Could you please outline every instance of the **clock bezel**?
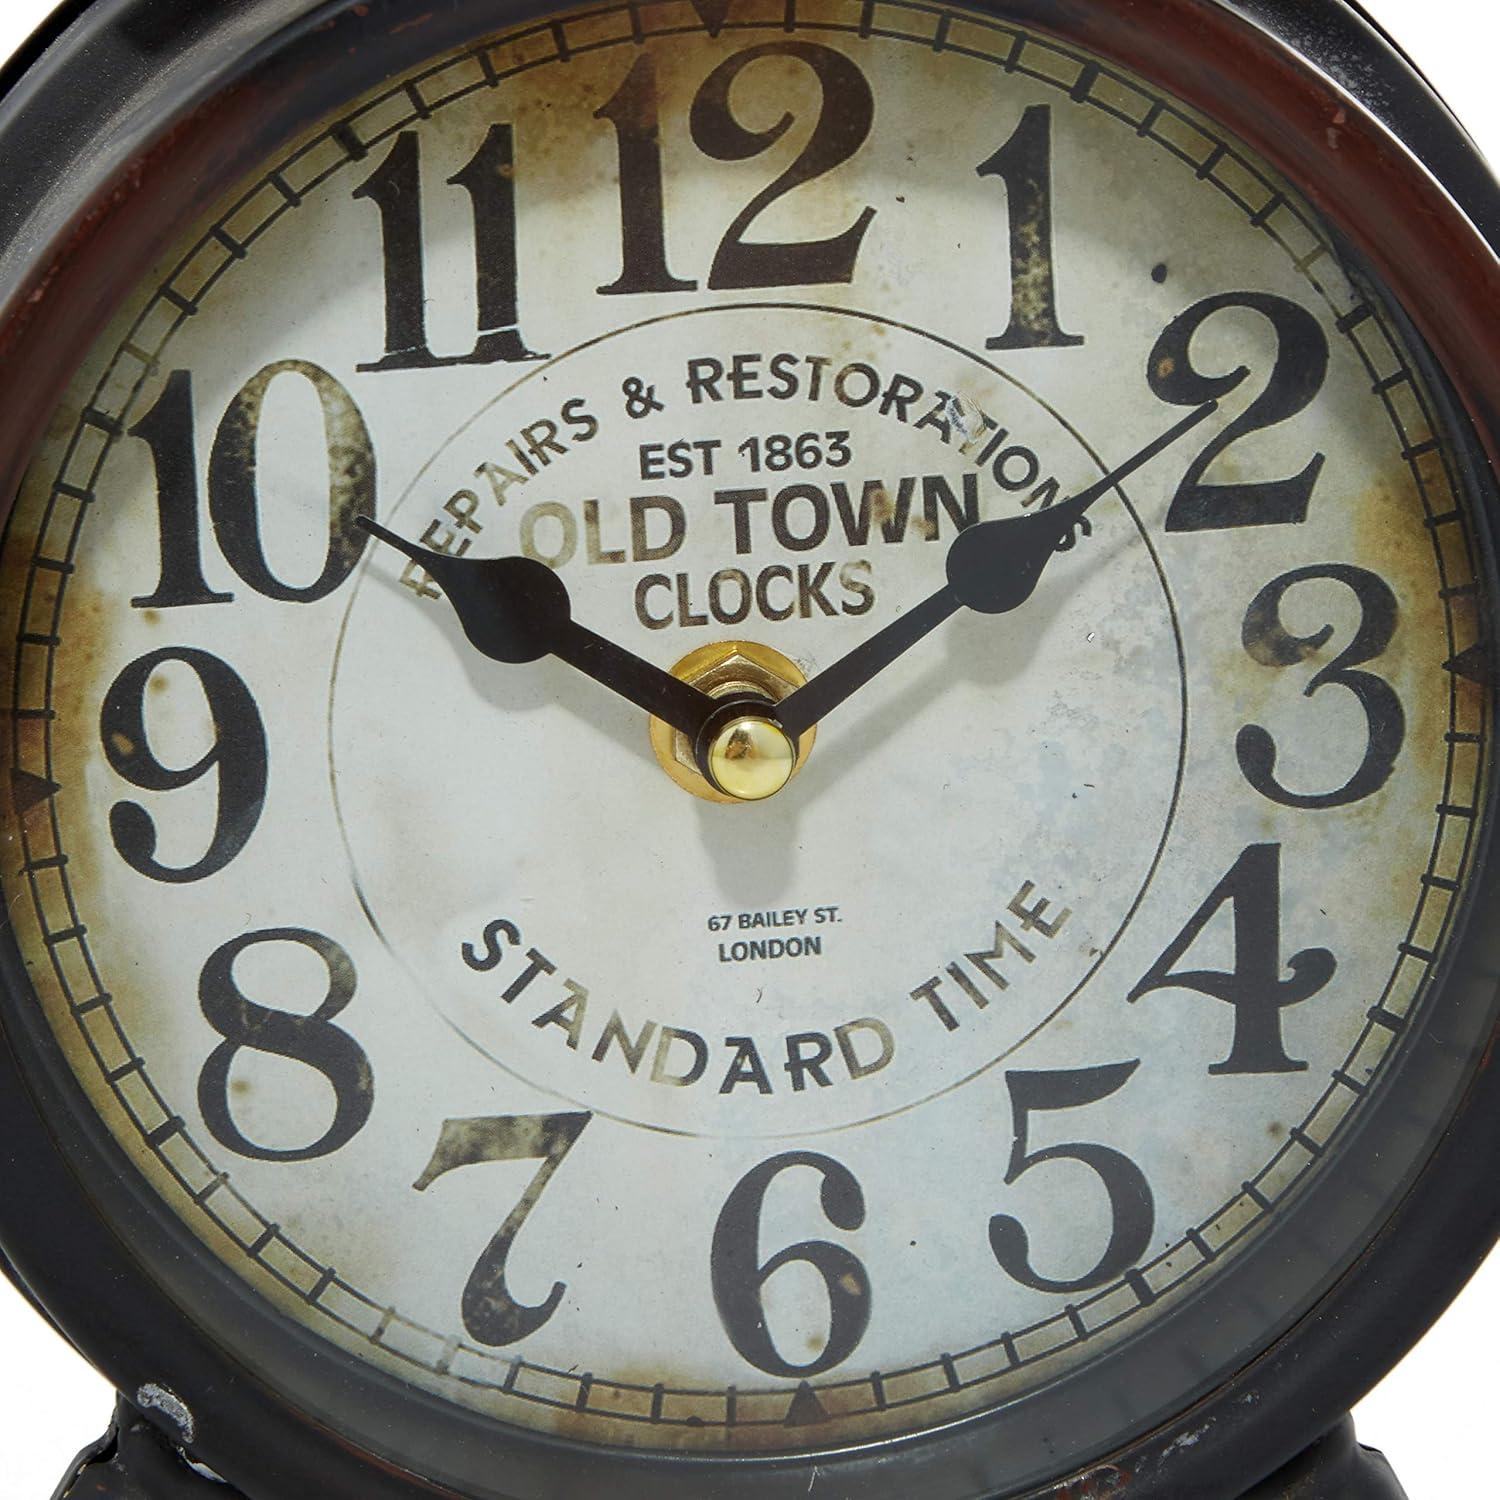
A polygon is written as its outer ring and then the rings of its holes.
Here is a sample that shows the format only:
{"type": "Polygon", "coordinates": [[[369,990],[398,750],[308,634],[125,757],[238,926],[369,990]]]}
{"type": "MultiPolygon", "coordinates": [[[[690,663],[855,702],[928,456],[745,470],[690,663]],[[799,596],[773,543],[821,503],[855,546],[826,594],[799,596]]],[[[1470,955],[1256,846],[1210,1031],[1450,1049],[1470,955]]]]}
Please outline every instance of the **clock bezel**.
{"type": "MultiPolygon", "coordinates": [[[[152,1380],[182,1393],[198,1419],[194,1453],[239,1483],[275,1452],[290,1493],[353,1490],[380,1500],[449,1493],[350,1449],[207,1340],[118,1235],[125,1225],[135,1249],[172,1227],[132,1197],[123,1152],[92,1134],[64,1103],[69,1086],[20,1035],[0,1038],[0,1138],[8,1142],[8,1191],[0,1208],[0,1247],[24,1286],[127,1393],[152,1380]]],[[[1350,103],[1305,57],[1296,63],[1275,27],[1282,5],[1150,0],[1125,18],[1103,6],[1082,6],[1064,24],[1043,0],[981,6],[1101,52],[1211,113],[1309,191],[1318,207],[1370,257],[1456,375],[1477,430],[1474,452],[1495,450],[1495,347],[1482,319],[1453,316],[1456,266],[1469,267],[1472,301],[1500,287],[1495,258],[1473,223],[1497,222],[1492,203],[1475,201],[1474,154],[1454,126],[1442,147],[1444,176],[1466,183],[1467,213],[1382,125],[1356,106],[1337,148],[1324,144],[1329,105],[1350,103]],[[1395,168],[1413,199],[1440,211],[1419,247],[1392,231],[1396,214],[1383,217],[1368,182],[1395,168]],[[1324,164],[1322,180],[1286,164],[1301,152],[1324,164]],[[1254,84],[1245,49],[1252,41],[1264,72],[1254,84]]],[[[0,420],[6,490],[14,490],[18,462],[105,312],[161,247],[164,224],[185,222],[209,193],[197,181],[224,182],[335,101],[304,91],[336,58],[345,60],[343,99],[387,72],[393,47],[424,55],[496,27],[460,20],[481,7],[456,6],[398,42],[388,27],[402,8],[397,3],[296,5],[264,0],[259,11],[302,11],[295,22],[239,59],[204,60],[195,87],[214,81],[213,98],[200,103],[191,85],[153,121],[159,139],[138,142],[126,174],[65,215],[33,282],[10,301],[0,349],[45,371],[0,420]]],[[[1500,1226],[1484,1168],[1500,1138],[1500,1086],[1481,1068],[1440,1147],[1372,1247],[1301,1321],[1239,1375],[1188,1412],[1097,1466],[1162,1494],[1217,1495],[1226,1473],[1251,1476],[1277,1466],[1326,1429],[1419,1335],[1490,1247],[1500,1226]]],[[[488,1446],[539,1492],[547,1464],[561,1464],[574,1484],[632,1494],[597,1466],[610,1463],[701,1495],[705,1461],[655,1454],[602,1456],[549,1438],[520,1434],[488,1446]]],[[[819,1461],[872,1497],[904,1483],[904,1466],[946,1445],[952,1469],[972,1468],[989,1417],[976,1417],[949,1430],[819,1461]]],[[[739,1458],[729,1493],[802,1494],[812,1454],[777,1460],[739,1458]]],[[[1480,984],[1493,1004],[1494,944],[1471,922],[1445,984],[1480,984]]],[[[1441,130],[1419,78],[1364,28],[1370,56],[1406,80],[1408,124],[1441,130]]],[[[33,73],[16,77],[0,115],[0,161],[14,148],[15,109],[46,110],[33,73]]],[[[144,12],[142,0],[99,0],[81,10],[85,30],[144,12]]],[[[7,929],[0,964],[7,989],[24,999],[23,969],[7,929]]],[[[84,40],[64,34],[39,66],[55,75],[84,40]]],[[[151,7],[155,27],[186,21],[192,0],[151,7]]],[[[1500,874],[1484,868],[1472,900],[1490,906],[1500,874]]],[[[519,4],[506,7],[507,22],[548,8],[519,4]]],[[[1035,1494],[1072,1494],[1060,1480],[1035,1494]]]]}

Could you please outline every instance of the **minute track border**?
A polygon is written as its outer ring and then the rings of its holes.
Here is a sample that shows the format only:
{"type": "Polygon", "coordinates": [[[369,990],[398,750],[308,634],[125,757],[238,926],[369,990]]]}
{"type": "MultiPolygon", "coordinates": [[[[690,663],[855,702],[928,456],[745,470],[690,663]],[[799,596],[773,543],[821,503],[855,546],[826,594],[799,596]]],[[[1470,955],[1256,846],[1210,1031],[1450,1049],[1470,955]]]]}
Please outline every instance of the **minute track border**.
{"type": "MultiPolygon", "coordinates": [[[[24,594],[12,697],[14,767],[51,784],[52,678],[67,582],[100,472],[145,382],[171,340],[248,248],[316,187],[411,123],[512,75],[587,52],[703,30],[698,24],[649,28],[639,5],[599,8],[519,29],[403,79],[284,159],[204,235],[137,320],[82,415],[50,496],[24,594]],[[430,99],[421,87],[472,62],[481,79],[430,99]],[[502,46],[547,44],[509,69],[496,68],[493,55],[502,46]],[[274,201],[268,216],[246,229],[244,218],[267,190],[274,201]]],[[[796,30],[910,42],[983,60],[1058,88],[1076,103],[1096,105],[1162,146],[1238,204],[1288,255],[1333,312],[1340,331],[1356,345],[1395,427],[1424,504],[1438,564],[1453,659],[1480,644],[1460,631],[1452,603],[1477,591],[1473,539],[1417,377],[1403,362],[1381,312],[1354,290],[1334,248],[1253,164],[1182,109],[1116,70],[1059,43],[972,13],[890,0],[863,0],[858,25],[799,16],[791,0],[781,21],[729,22],[725,33],[796,30]],[[1412,431],[1393,401],[1408,391],[1424,426],[1412,431]],[[974,34],[1008,39],[1001,55],[978,47],[974,34]],[[903,30],[894,23],[910,16],[932,24],[903,30]],[[1443,550],[1456,533],[1456,556],[1443,550]]],[[[808,1387],[822,1400],[865,1387],[873,1405],[835,1408],[849,1418],[916,1404],[1023,1369],[1110,1327],[1146,1304],[1139,1288],[1185,1252],[1199,1259],[1149,1299],[1173,1290],[1239,1242],[1297,1187],[1421,1009],[1432,958],[1443,946],[1472,857],[1487,771],[1489,705],[1476,723],[1461,719],[1458,683],[1452,673],[1447,789],[1438,810],[1433,850],[1409,932],[1363,1034],[1318,1104],[1247,1187],[1164,1255],[1055,1317],[973,1349],[901,1371],[808,1387]],[[1004,1368],[953,1383],[962,1362],[1000,1349],[1004,1368]],[[933,1390],[892,1402],[892,1381],[931,1374],[933,1390]],[[1020,1354],[1022,1342],[1065,1327],[1072,1336],[1028,1358],[1020,1354]],[[1113,1299],[1124,1309],[1091,1326],[1085,1314],[1113,1299]],[[1473,760],[1470,788],[1461,785],[1460,759],[1473,760]]],[[[287,1240],[216,1171],[153,1085],[122,1028],[97,971],[68,881],[55,803],[49,793],[24,818],[25,873],[55,973],[95,1063],[165,1168],[203,1210],[275,1279],[367,1339],[370,1331],[333,1313],[320,1299],[335,1288],[381,1316],[381,1345],[419,1368],[439,1368],[388,1343],[397,1324],[448,1348],[451,1341],[380,1308],[287,1240]],[[248,1241],[209,1205],[226,1191],[257,1232],[248,1241]],[[37,838],[35,813],[46,806],[51,840],[37,838]],[[315,1273],[316,1298],[299,1285],[304,1270],[315,1273]]],[[[783,1426],[799,1396],[785,1387],[733,1392],[668,1391],[496,1359],[508,1374],[495,1387],[517,1398],[628,1422],[667,1423],[667,1396],[723,1398],[728,1426],[783,1426]],[[595,1393],[650,1394],[652,1411],[645,1418],[593,1406],[595,1393]],[[763,1399],[780,1412],[743,1421],[740,1408],[763,1399]],[[522,1379],[563,1383],[560,1396],[525,1389],[522,1379]]]]}

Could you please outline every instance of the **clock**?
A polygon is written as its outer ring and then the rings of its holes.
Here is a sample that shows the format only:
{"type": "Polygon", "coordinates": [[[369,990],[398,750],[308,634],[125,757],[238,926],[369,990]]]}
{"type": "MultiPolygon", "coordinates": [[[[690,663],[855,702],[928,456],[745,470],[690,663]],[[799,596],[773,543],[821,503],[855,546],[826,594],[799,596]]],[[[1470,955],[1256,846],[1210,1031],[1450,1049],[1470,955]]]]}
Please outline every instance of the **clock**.
{"type": "Polygon", "coordinates": [[[1439,1312],[1494,1241],[1492,734],[1494,184],[1450,116],[1354,8],[1206,3],[938,6],[895,0],[670,0],[579,8],[371,3],[168,6],[94,0],[10,86],[0,123],[10,196],[4,256],[8,521],[0,551],[0,671],[6,694],[0,1105],[8,1151],[0,1246],[13,1277],[124,1394],[115,1434],[84,1458],[71,1493],[540,1500],[545,1495],[932,1498],[1401,1493],[1340,1418],[1439,1312]]]}

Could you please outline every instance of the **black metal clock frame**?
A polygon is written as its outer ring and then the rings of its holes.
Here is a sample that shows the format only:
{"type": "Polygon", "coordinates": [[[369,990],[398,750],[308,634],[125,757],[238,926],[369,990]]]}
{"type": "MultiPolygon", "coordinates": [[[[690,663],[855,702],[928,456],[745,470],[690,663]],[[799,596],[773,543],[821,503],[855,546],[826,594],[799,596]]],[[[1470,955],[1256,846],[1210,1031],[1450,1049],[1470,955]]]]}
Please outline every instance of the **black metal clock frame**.
{"type": "MultiPolygon", "coordinates": [[[[268,1313],[231,1274],[211,1264],[179,1221],[143,1186],[46,1043],[12,933],[0,931],[0,1266],[129,1399],[109,1440],[86,1453],[62,1492],[69,1500],[232,1500],[232,1494],[182,1456],[235,1480],[251,1500],[357,1495],[362,1500],[535,1500],[558,1493],[632,1500],[784,1500],[807,1493],[808,1455],[719,1462],[668,1453],[614,1455],[471,1418],[371,1370],[268,1313]],[[301,1363],[327,1370],[318,1400],[271,1375],[301,1363]],[[484,1486],[452,1477],[485,1471],[484,1486]]],[[[0,494],[13,494],[26,456],[63,383],[118,298],[214,192],[326,109],[418,59],[544,10],[535,0],[72,0],[0,76],[0,357],[9,373],[0,424],[0,494]]],[[[1413,347],[1434,352],[1427,376],[1464,451],[1467,488],[1500,525],[1492,468],[1500,436],[1500,194],[1473,145],[1408,62],[1354,5],[1329,0],[992,0],[982,7],[1092,48],[1214,114],[1300,186],[1411,314],[1413,347]],[[1321,128],[1334,106],[1344,111],[1337,153],[1321,128]]],[[[1286,1314],[1277,1340],[1193,1405],[1146,1429],[1128,1447],[1024,1492],[1035,1500],[1232,1500],[1252,1481],[1254,1499],[1380,1500],[1401,1495],[1388,1471],[1354,1447],[1344,1414],[1434,1322],[1500,1235],[1493,1166],[1500,1149],[1500,1078],[1493,1069],[1500,951],[1500,858],[1479,851],[1467,925],[1453,944],[1425,1023],[1405,1047],[1403,1086],[1457,1102],[1438,1138],[1402,1147],[1420,1169],[1402,1176],[1398,1205],[1336,1280],[1286,1314]]],[[[829,1495],[887,1500],[934,1494],[991,1487],[1005,1411],[916,1438],[817,1456],[829,1495]]],[[[1336,1184],[1308,1194],[1267,1237],[1288,1254],[1317,1231],[1309,1200],[1338,1215],[1336,1184]]],[[[1349,1149],[1358,1163],[1400,1139],[1400,1120],[1376,1108],[1349,1149]]],[[[1065,1424],[1075,1393],[1062,1381],[1035,1420],[1065,1424]]],[[[1245,1265],[1223,1271],[1211,1300],[1253,1285],[1245,1265]]],[[[1488,599],[1500,598],[1489,545],[1483,564],[1488,599]]]]}

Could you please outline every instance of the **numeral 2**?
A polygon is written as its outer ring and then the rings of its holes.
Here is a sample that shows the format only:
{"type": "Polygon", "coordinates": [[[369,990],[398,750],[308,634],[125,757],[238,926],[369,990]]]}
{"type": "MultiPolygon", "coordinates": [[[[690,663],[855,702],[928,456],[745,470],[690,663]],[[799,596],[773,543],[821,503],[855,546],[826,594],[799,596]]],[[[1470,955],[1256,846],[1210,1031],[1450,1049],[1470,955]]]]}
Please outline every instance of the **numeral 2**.
{"type": "Polygon", "coordinates": [[[1297,475],[1286,479],[1207,484],[1205,474],[1240,439],[1276,427],[1301,413],[1320,394],[1331,358],[1327,336],[1314,316],[1295,302],[1272,294],[1232,292],[1205,299],[1177,318],[1166,328],[1149,356],[1147,371],[1149,387],[1163,401],[1193,408],[1224,397],[1249,381],[1252,371],[1243,365],[1224,375],[1204,375],[1193,362],[1193,342],[1204,325],[1226,310],[1238,309],[1259,314],[1274,329],[1277,351],[1268,383],[1251,405],[1211,441],[1187,471],[1169,509],[1165,525],[1167,531],[1197,531],[1304,522],[1326,456],[1317,453],[1297,475]]]}

